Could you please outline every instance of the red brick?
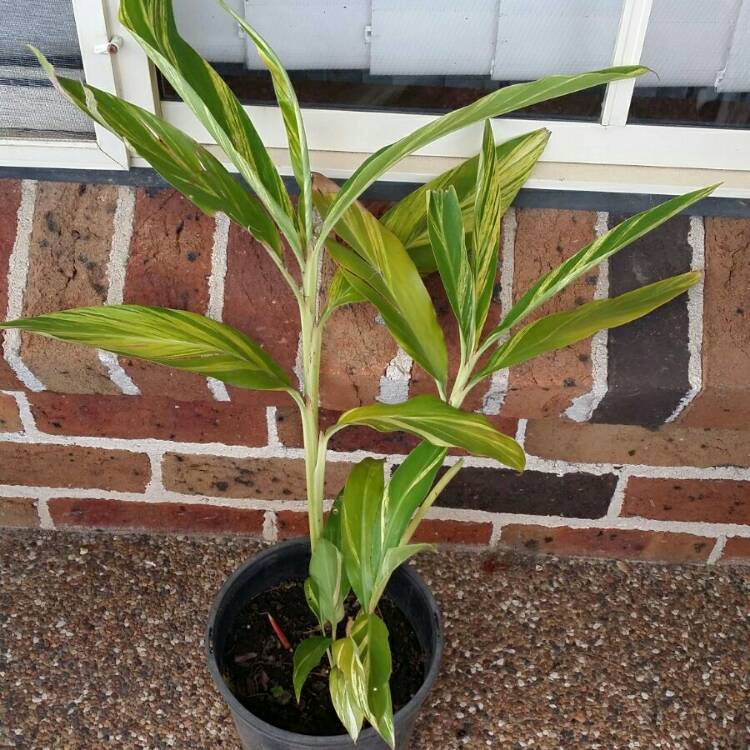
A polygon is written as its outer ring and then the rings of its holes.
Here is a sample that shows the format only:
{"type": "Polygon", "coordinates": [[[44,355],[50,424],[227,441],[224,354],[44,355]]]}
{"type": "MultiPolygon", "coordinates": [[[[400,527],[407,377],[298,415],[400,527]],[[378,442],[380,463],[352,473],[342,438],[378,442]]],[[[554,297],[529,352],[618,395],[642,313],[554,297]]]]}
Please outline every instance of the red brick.
{"type": "Polygon", "coordinates": [[[113,450],[60,445],[37,445],[7,442],[0,444],[0,484],[52,487],[85,488],[97,488],[120,491],[144,491],[150,477],[150,463],[147,455],[121,450],[113,450]]]}
{"type": "Polygon", "coordinates": [[[688,428],[670,424],[654,429],[628,425],[582,424],[550,419],[528,422],[525,446],[528,454],[545,458],[579,462],[707,467],[731,465],[750,466],[750,430],[733,430],[688,428]]]}
{"type": "Polygon", "coordinates": [[[750,564],[750,537],[732,537],[727,540],[722,555],[720,559],[720,563],[741,563],[750,564]]]}
{"type": "MultiPolygon", "coordinates": [[[[536,358],[526,363],[511,368],[507,395],[503,407],[503,413],[513,416],[536,418],[560,415],[569,406],[572,399],[590,390],[591,384],[590,340],[586,340],[574,345],[536,358]]],[[[516,302],[540,276],[557,266],[595,238],[595,213],[590,212],[546,209],[526,209],[517,211],[517,225],[514,259],[513,297],[516,302]]],[[[592,300],[598,276],[597,270],[593,270],[549,300],[523,322],[527,323],[546,315],[568,309],[592,300]]]]}
{"type": "MultiPolygon", "coordinates": [[[[164,458],[163,468],[164,484],[167,489],[188,494],[237,498],[258,498],[270,500],[305,500],[306,490],[304,462],[300,459],[264,458],[235,458],[220,456],[167,453],[164,458]]],[[[326,497],[334,497],[343,486],[352,465],[345,463],[333,462],[328,464],[326,475],[326,497]]]]}
{"type": "Polygon", "coordinates": [[[628,481],[621,516],[638,516],[650,519],[717,523],[750,524],[750,482],[726,480],[676,479],[655,479],[639,477],[633,477],[628,481]]]}
{"type": "Polygon", "coordinates": [[[502,528],[500,541],[503,545],[534,552],[551,554],[666,562],[705,562],[712,550],[716,539],[682,533],[613,529],[555,527],[551,528],[533,525],[512,524],[502,528]]]}
{"type": "MultiPolygon", "coordinates": [[[[108,289],[107,272],[117,198],[117,188],[113,186],[64,183],[39,183],[29,250],[29,264],[27,284],[24,294],[23,316],[31,316],[79,306],[96,306],[105,303],[108,289]]],[[[107,370],[100,361],[96,350],[25,333],[22,337],[21,355],[25,364],[50,390],[71,393],[119,393],[118,389],[111,381],[107,370]]]]}
{"type": "Polygon", "coordinates": [[[276,513],[278,536],[279,540],[283,540],[292,538],[305,537],[309,534],[309,525],[307,513],[302,511],[280,511],[276,513]]]}
{"type": "Polygon", "coordinates": [[[256,446],[267,444],[267,430],[265,408],[260,402],[254,408],[248,403],[241,409],[230,403],[210,401],[175,401],[165,398],[153,397],[64,395],[45,393],[36,393],[29,396],[32,411],[39,429],[44,432],[57,435],[79,435],[124,438],[151,438],[189,442],[216,442],[256,446]]]}
{"type": "Polygon", "coordinates": [[[702,345],[704,390],[688,408],[680,420],[685,425],[745,429],[750,421],[750,384],[746,375],[750,370],[750,301],[747,296],[750,285],[750,266],[747,262],[747,249],[750,245],[750,219],[712,217],[705,220],[706,236],[706,268],[705,273],[703,337],[702,345]]]}
{"type": "MultiPolygon", "coordinates": [[[[0,315],[5,318],[8,300],[8,282],[9,260],[15,243],[17,227],[17,215],[20,204],[21,194],[21,182],[14,180],[0,180],[0,315]]],[[[0,388],[7,389],[15,389],[20,387],[19,381],[5,360],[0,355],[0,388]]],[[[3,332],[0,330],[0,354],[3,346],[3,332]]]]}
{"type": "Polygon", "coordinates": [[[22,425],[16,400],[11,395],[0,394],[0,432],[18,432],[22,430],[22,425]]]}
{"type": "MultiPolygon", "coordinates": [[[[214,228],[214,219],[205,215],[174,190],[139,189],[136,195],[134,225],[124,291],[124,302],[167,307],[205,314],[208,306],[208,281],[210,275],[214,228]]],[[[143,394],[183,400],[211,400],[205,377],[129,358],[121,358],[124,367],[143,394]]]]}
{"type": "Polygon", "coordinates": [[[39,526],[39,517],[37,511],[37,500],[30,498],[24,498],[2,497],[0,500],[0,527],[35,528],[39,526]]]}
{"type": "MultiPolygon", "coordinates": [[[[227,266],[223,321],[241,330],[266,349],[272,357],[284,367],[290,375],[291,382],[296,385],[297,379],[292,373],[296,359],[300,328],[298,307],[291,291],[264,247],[239,226],[231,225],[229,233],[227,252],[227,266]]],[[[296,260],[290,250],[285,249],[285,263],[299,284],[300,279],[296,260]]],[[[247,391],[235,388],[229,388],[233,399],[243,403],[248,396],[247,391]]],[[[276,398],[276,394],[268,394],[270,399],[276,398]]]]}
{"type": "MultiPolygon", "coordinates": [[[[378,321],[378,311],[369,302],[343,306],[331,315],[325,327],[321,366],[321,404],[329,409],[344,410],[373,402],[378,395],[381,377],[397,351],[397,345],[385,325],[378,321]]],[[[322,274],[322,288],[326,289],[336,270],[336,264],[326,257],[322,274]]]]}
{"type": "Polygon", "coordinates": [[[50,514],[56,526],[179,532],[183,533],[260,534],[262,530],[264,512],[259,510],[234,508],[198,504],[186,504],[175,502],[129,502],[105,499],[53,498],[48,503],[50,514]]]}
{"type": "MultiPolygon", "coordinates": [[[[387,454],[405,454],[418,444],[419,439],[404,432],[383,433],[364,427],[357,426],[344,429],[334,435],[329,442],[329,448],[334,451],[346,452],[359,450],[387,454]]],[[[301,419],[297,407],[293,405],[285,408],[278,408],[276,412],[277,429],[280,440],[286,447],[303,447],[301,419]]],[[[322,408],[320,415],[321,429],[325,429],[336,422],[341,412],[322,408]]]]}
{"type": "MultiPolygon", "coordinates": [[[[420,442],[419,438],[404,432],[381,432],[362,426],[355,426],[344,429],[334,435],[329,442],[329,447],[332,451],[349,452],[362,450],[374,453],[391,454],[407,454],[420,442]]],[[[299,412],[295,405],[285,408],[278,408],[276,412],[277,430],[281,442],[288,447],[302,447],[302,427],[299,412]]],[[[502,416],[489,416],[489,420],[500,431],[512,436],[516,433],[518,420],[502,416]]],[[[325,429],[336,422],[341,412],[323,409],[320,414],[321,429],[325,429]]],[[[454,455],[465,455],[465,452],[457,449],[452,449],[448,452],[454,455]]]]}
{"type": "Polygon", "coordinates": [[[492,533],[492,524],[485,522],[476,522],[436,519],[426,519],[421,522],[411,542],[443,543],[473,545],[485,545],[489,543],[492,533]]]}

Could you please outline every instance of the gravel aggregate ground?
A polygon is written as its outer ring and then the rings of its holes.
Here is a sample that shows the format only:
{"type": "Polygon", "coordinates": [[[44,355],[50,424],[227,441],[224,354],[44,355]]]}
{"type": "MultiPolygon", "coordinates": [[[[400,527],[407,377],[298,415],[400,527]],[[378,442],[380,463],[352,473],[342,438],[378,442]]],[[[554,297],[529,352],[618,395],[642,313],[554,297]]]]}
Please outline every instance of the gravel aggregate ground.
{"type": "MultiPolygon", "coordinates": [[[[446,649],[441,677],[422,714],[411,750],[467,748],[550,749],[710,748],[745,750],[750,746],[750,568],[673,566],[562,559],[452,549],[419,558],[418,566],[438,598],[446,622],[446,649]]],[[[261,546],[256,540],[242,539],[8,531],[0,534],[0,748],[44,749],[135,748],[238,749],[233,726],[203,664],[202,633],[209,604],[226,575],[261,546]]]]}

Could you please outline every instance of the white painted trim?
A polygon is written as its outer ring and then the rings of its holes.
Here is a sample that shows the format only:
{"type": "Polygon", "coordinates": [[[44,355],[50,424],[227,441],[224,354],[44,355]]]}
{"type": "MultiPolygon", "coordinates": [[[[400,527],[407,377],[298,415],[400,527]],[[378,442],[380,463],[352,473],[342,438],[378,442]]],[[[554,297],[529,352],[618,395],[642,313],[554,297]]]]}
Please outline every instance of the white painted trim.
{"type": "MultiPolygon", "coordinates": [[[[112,94],[118,93],[113,61],[114,55],[95,52],[96,48],[107,43],[111,39],[102,0],[72,0],[72,3],[86,83],[112,94]]],[[[122,139],[99,124],[94,122],[94,128],[99,149],[116,163],[116,168],[129,169],[129,152],[122,139]]]]}
{"type": "Polygon", "coordinates": [[[118,53],[110,58],[115,72],[118,95],[156,115],[160,112],[157,80],[154,68],[150,63],[145,52],[120,21],[118,13],[120,0],[100,0],[103,4],[106,22],[111,34],[119,36],[123,41],[118,53]]]}
{"type": "MultiPolygon", "coordinates": [[[[750,171],[750,130],[627,124],[623,126],[606,126],[593,122],[584,122],[503,118],[491,120],[496,140],[500,141],[543,127],[551,131],[550,143],[539,161],[577,164],[616,165],[750,171]]],[[[327,109],[303,109],[309,146],[312,150],[368,154],[409,134],[419,127],[434,121],[436,116],[393,112],[373,112],[327,109]]],[[[482,127],[479,123],[456,132],[418,151],[416,155],[460,158],[464,159],[476,154],[480,148],[482,127]]],[[[286,149],[286,138],[278,110],[274,107],[245,106],[267,148],[286,149]]],[[[164,118],[204,144],[215,142],[184,103],[163,101],[162,110],[164,118]]]]}
{"type": "Polygon", "coordinates": [[[98,144],[92,140],[44,139],[41,138],[0,138],[0,165],[6,167],[60,169],[82,169],[113,170],[122,168],[118,163],[100,149],[98,144]]]}
{"type": "MultiPolygon", "coordinates": [[[[648,26],[653,0],[624,0],[622,13],[612,62],[612,66],[634,65],[640,62],[648,26]]],[[[627,122],[635,84],[635,80],[631,79],[608,84],[603,105],[601,123],[609,126],[613,125],[624,126],[627,122]]]]}

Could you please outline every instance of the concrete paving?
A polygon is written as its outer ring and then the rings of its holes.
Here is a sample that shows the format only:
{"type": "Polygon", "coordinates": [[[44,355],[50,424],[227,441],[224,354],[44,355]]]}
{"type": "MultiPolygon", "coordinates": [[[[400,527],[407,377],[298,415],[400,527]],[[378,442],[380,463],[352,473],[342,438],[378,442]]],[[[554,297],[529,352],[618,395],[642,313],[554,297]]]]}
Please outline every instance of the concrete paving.
{"type": "MultiPolygon", "coordinates": [[[[524,556],[500,552],[451,549],[421,556],[417,565],[435,593],[445,616],[447,642],[441,676],[421,715],[412,750],[475,748],[594,749],[644,748],[746,750],[750,744],[750,568],[665,566],[524,556]]],[[[204,622],[212,598],[229,572],[262,546],[251,539],[8,531],[0,533],[0,748],[44,749],[135,748],[239,748],[231,720],[205,669],[202,645],[204,622]]]]}

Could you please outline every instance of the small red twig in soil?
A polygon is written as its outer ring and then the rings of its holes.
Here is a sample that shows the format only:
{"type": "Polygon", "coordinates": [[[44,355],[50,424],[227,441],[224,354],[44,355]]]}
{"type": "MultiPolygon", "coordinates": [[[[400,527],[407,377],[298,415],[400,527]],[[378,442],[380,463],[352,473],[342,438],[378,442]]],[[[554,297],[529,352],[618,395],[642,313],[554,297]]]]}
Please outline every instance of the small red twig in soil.
{"type": "Polygon", "coordinates": [[[267,613],[268,618],[272,628],[280,643],[284,649],[291,651],[292,647],[288,639],[283,631],[280,626],[275,619],[270,613],[267,613]]]}

